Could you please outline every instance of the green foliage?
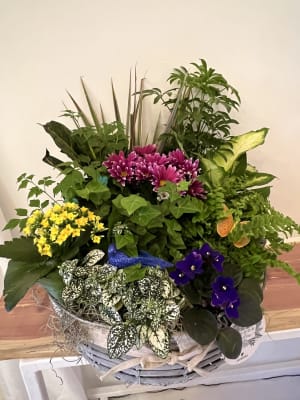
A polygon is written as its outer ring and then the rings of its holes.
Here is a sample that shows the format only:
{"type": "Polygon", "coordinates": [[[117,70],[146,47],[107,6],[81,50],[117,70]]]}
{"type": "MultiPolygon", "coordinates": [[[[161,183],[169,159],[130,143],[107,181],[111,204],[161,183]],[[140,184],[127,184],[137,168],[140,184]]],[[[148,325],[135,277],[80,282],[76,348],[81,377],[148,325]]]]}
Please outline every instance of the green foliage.
{"type": "MultiPolygon", "coordinates": [[[[300,231],[300,226],[293,220],[274,209],[269,202],[270,185],[275,177],[269,173],[259,171],[247,162],[248,152],[263,144],[268,132],[266,128],[234,136],[230,136],[231,125],[238,122],[231,117],[231,112],[238,109],[240,102],[238,92],[218,73],[203,61],[192,64],[192,70],[181,67],[174,70],[169,77],[170,88],[165,91],[159,89],[145,90],[143,79],[138,89],[136,73],[132,84],[130,75],[126,127],[122,122],[115,89],[112,82],[112,93],[115,121],[107,123],[101,106],[98,114],[83,79],[81,83],[88,109],[86,113],[70,94],[76,111],[65,109],[63,116],[71,119],[75,126],[74,130],[55,120],[42,126],[68,160],[64,162],[47,152],[43,160],[59,171],[59,179],[53,179],[49,176],[36,180],[34,175],[24,173],[18,179],[18,189],[27,189],[29,209],[16,207],[16,217],[9,221],[4,229],[25,228],[27,221],[55,204],[69,202],[85,208],[87,216],[73,224],[76,215],[69,210],[63,218],[46,226],[50,235],[51,230],[60,229],[66,221],[73,236],[58,250],[41,257],[35,246],[38,223],[29,233],[30,237],[15,239],[0,245],[0,256],[10,259],[5,279],[4,297],[7,310],[11,310],[33,284],[39,283],[57,300],[63,302],[68,311],[92,322],[103,321],[111,326],[107,344],[110,357],[119,358],[134,346],[148,345],[158,357],[166,358],[170,350],[170,340],[173,332],[183,327],[192,338],[203,346],[215,340],[227,358],[236,358],[241,350],[241,336],[230,324],[244,327],[257,323],[262,317],[261,303],[264,297],[261,288],[268,267],[280,267],[300,282],[300,275],[288,264],[278,259],[278,255],[292,247],[284,243],[284,238],[300,231]],[[123,151],[125,159],[133,146],[146,144],[148,137],[143,132],[144,96],[154,96],[154,103],[160,103],[169,110],[169,118],[164,131],[159,138],[159,123],[153,135],[161,154],[178,148],[183,151],[184,163],[199,161],[199,171],[187,173],[176,183],[161,175],[154,164],[145,172],[145,179],[127,177],[137,160],[126,170],[122,170],[122,186],[103,164],[109,154],[123,151]],[[129,257],[136,257],[144,251],[171,263],[176,267],[193,250],[207,244],[215,251],[224,256],[223,270],[217,268],[207,254],[201,255],[203,263],[198,269],[193,265],[186,267],[191,277],[189,283],[176,286],[168,274],[175,269],[164,270],[135,264],[123,269],[110,265],[107,253],[110,243],[129,257]],[[233,291],[240,300],[237,318],[229,318],[225,303],[213,306],[213,285],[218,277],[232,278],[233,291]],[[91,228],[86,227],[88,218],[96,218],[104,235],[92,243],[91,228]],[[202,190],[201,195],[190,192],[192,184],[202,190]],[[86,228],[82,231],[73,229],[81,224],[86,228]],[[154,188],[153,179],[160,179],[154,188]]],[[[183,165],[178,159],[169,172],[177,172],[183,165]]]]}
{"type": "Polygon", "coordinates": [[[240,102],[239,93],[227,81],[223,76],[207,66],[206,62],[202,59],[199,63],[192,63],[193,70],[189,71],[184,67],[176,68],[170,75],[168,79],[171,85],[176,85],[164,92],[157,88],[150,90],[144,90],[144,95],[154,95],[154,103],[161,102],[170,112],[170,116],[164,133],[161,137],[161,150],[173,149],[177,147],[182,149],[189,155],[199,158],[200,156],[209,154],[218,149],[220,144],[224,142],[230,135],[230,128],[232,124],[237,124],[237,121],[230,116],[230,112],[234,109],[238,109],[240,102]]]}
{"type": "MultiPolygon", "coordinates": [[[[99,167],[109,153],[127,149],[128,145],[128,141],[124,131],[124,127],[122,123],[118,122],[113,122],[109,124],[103,124],[96,129],[95,127],[91,126],[81,127],[71,130],[61,123],[52,120],[43,126],[45,130],[52,138],[62,153],[66,154],[73,162],[81,167],[88,166],[95,162],[99,167]]],[[[63,162],[58,160],[58,166],[63,162]]]]}
{"type": "Polygon", "coordinates": [[[7,272],[6,273],[4,283],[4,291],[3,293],[4,297],[5,307],[7,311],[11,311],[16,305],[23,297],[30,288],[42,278],[48,275],[52,271],[56,268],[56,264],[54,260],[39,262],[19,261],[11,259],[8,264],[7,272]]]}
{"type": "Polygon", "coordinates": [[[217,322],[213,314],[206,310],[195,308],[186,311],[183,315],[183,324],[184,328],[189,335],[196,341],[202,345],[206,345],[213,341],[216,338],[218,330],[217,326],[217,322]]]}
{"type": "Polygon", "coordinates": [[[136,328],[132,325],[121,323],[113,326],[110,330],[108,337],[107,347],[108,353],[110,358],[119,358],[130,350],[136,342],[136,337],[137,335],[136,328]]]}
{"type": "Polygon", "coordinates": [[[240,355],[242,347],[242,339],[240,333],[234,329],[230,327],[225,327],[220,330],[217,337],[217,343],[220,349],[225,356],[226,357],[230,359],[234,359],[238,357],[240,355]]]}

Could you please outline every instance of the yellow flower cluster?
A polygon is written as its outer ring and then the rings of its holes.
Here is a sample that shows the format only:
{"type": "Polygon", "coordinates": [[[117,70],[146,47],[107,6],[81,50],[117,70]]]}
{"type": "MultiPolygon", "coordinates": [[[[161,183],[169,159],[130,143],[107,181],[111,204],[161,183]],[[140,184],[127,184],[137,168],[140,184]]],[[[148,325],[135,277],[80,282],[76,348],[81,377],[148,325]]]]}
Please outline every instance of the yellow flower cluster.
{"type": "Polygon", "coordinates": [[[101,218],[85,207],[80,207],[75,203],[66,202],[61,205],[58,203],[44,213],[39,210],[35,210],[27,220],[23,232],[27,236],[34,236],[34,242],[40,254],[51,257],[54,246],[61,246],[69,239],[79,237],[81,233],[89,229],[91,229],[90,239],[95,243],[100,243],[102,236],[98,234],[106,229],[101,221],[101,218]]]}

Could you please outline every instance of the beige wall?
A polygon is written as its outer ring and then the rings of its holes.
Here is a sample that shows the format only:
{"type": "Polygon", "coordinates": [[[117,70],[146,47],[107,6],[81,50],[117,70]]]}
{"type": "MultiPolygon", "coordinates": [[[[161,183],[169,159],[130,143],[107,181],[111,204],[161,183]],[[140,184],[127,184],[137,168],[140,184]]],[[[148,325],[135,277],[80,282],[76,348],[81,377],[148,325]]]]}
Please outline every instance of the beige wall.
{"type": "Polygon", "coordinates": [[[283,212],[293,217],[300,223],[300,188],[298,174],[300,167],[299,144],[300,122],[300,24],[300,2],[296,0],[147,0],[85,0],[0,0],[0,170],[0,205],[7,218],[14,215],[13,208],[25,206],[25,193],[17,192],[15,181],[17,176],[23,172],[32,172],[41,177],[53,171],[41,162],[46,147],[53,150],[54,146],[37,123],[43,123],[58,116],[63,108],[62,102],[67,101],[66,88],[78,99],[82,99],[78,77],[83,76],[97,98],[101,100],[108,113],[112,109],[109,81],[112,76],[118,93],[125,107],[129,68],[137,64],[140,75],[146,74],[151,85],[162,86],[171,68],[203,58],[225,76],[240,92],[242,99],[242,107],[238,117],[241,123],[236,132],[243,132],[265,126],[271,128],[265,147],[252,152],[251,159],[259,168],[276,175],[279,179],[275,182],[271,199],[274,205],[283,212]]]}

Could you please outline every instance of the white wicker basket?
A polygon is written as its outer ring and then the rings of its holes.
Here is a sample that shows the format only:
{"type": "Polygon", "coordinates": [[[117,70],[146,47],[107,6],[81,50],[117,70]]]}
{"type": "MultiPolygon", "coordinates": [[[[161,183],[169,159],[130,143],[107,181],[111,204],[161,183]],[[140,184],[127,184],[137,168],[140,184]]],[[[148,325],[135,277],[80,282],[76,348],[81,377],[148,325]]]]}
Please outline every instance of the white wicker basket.
{"type": "MultiPolygon", "coordinates": [[[[72,314],[51,297],[51,302],[56,315],[62,320],[64,327],[72,325],[85,332],[85,333],[78,342],[76,346],[77,351],[93,366],[102,373],[104,377],[112,374],[117,378],[128,383],[133,383],[151,385],[160,385],[164,386],[184,383],[197,377],[206,375],[220,366],[224,362],[224,358],[217,346],[213,343],[206,347],[202,347],[195,342],[187,335],[183,333],[173,334],[172,341],[172,350],[166,359],[161,359],[154,355],[151,349],[145,346],[139,349],[130,350],[127,354],[118,359],[113,359],[109,358],[106,348],[106,341],[109,330],[109,326],[103,323],[95,323],[86,321],[72,314]]],[[[64,329],[64,335],[68,335],[68,329],[64,329]]]]}

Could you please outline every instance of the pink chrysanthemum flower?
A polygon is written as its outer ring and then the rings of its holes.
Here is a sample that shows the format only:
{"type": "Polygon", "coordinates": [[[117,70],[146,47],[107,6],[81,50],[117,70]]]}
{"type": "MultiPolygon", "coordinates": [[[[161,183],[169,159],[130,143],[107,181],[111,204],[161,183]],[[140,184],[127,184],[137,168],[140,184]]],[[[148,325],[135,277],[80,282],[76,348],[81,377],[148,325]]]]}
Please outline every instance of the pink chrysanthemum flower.
{"type": "Polygon", "coordinates": [[[165,165],[168,161],[168,159],[166,155],[164,154],[161,155],[160,153],[156,152],[157,153],[149,154],[145,154],[144,158],[149,167],[151,166],[158,165],[165,165]]]}
{"type": "Polygon", "coordinates": [[[152,154],[156,152],[156,145],[154,144],[150,144],[142,147],[138,146],[134,146],[133,151],[135,151],[137,155],[142,156],[143,156],[147,154],[152,154]]]}
{"type": "Polygon", "coordinates": [[[166,167],[167,166],[161,165],[154,165],[153,168],[153,172],[152,183],[154,186],[156,191],[159,187],[160,187],[164,186],[168,180],[169,181],[174,183],[178,183],[181,179],[181,177],[176,169],[177,168],[170,165],[166,167]]]}
{"type": "Polygon", "coordinates": [[[187,193],[188,194],[193,197],[195,197],[201,199],[206,199],[206,192],[204,188],[202,183],[199,180],[195,179],[195,181],[194,179],[190,185],[189,185],[187,193]]]}
{"type": "Polygon", "coordinates": [[[142,181],[149,180],[152,176],[152,164],[147,163],[144,158],[140,157],[139,157],[136,163],[135,173],[135,177],[137,181],[142,181]]]}
{"type": "Polygon", "coordinates": [[[119,154],[112,154],[108,156],[107,161],[103,162],[103,164],[108,170],[112,178],[116,179],[122,186],[125,186],[126,182],[131,182],[134,177],[134,169],[136,162],[137,156],[135,152],[130,152],[127,158],[126,158],[123,151],[120,151],[119,154]]]}
{"type": "Polygon", "coordinates": [[[188,159],[187,159],[184,154],[180,149],[176,149],[176,150],[169,152],[168,157],[170,164],[175,166],[184,179],[189,180],[193,178],[196,178],[198,174],[199,164],[199,160],[195,160],[194,162],[192,158],[188,159]]]}
{"type": "Polygon", "coordinates": [[[182,150],[178,149],[171,151],[168,153],[168,158],[171,164],[175,165],[176,166],[182,166],[184,163],[186,159],[186,158],[182,150]]]}

